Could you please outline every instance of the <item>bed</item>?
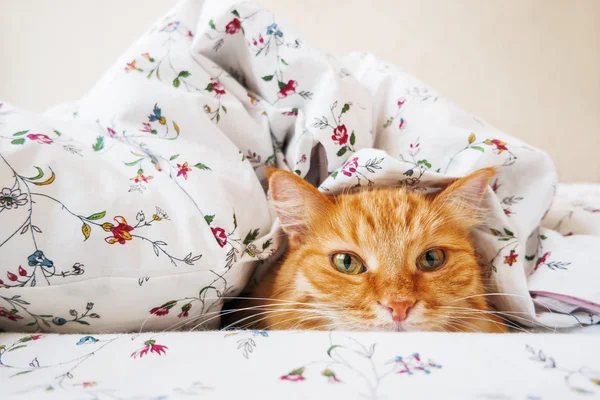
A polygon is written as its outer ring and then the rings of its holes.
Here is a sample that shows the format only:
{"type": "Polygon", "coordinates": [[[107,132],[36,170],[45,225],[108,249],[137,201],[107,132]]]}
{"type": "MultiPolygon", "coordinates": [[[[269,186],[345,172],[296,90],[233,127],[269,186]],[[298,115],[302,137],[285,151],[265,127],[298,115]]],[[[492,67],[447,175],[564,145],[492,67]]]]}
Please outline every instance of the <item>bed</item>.
{"type": "Polygon", "coordinates": [[[311,399],[324,398],[349,399],[434,398],[479,399],[551,399],[590,398],[600,394],[600,367],[596,326],[568,334],[522,333],[502,335],[425,333],[302,332],[254,331],[124,334],[118,335],[44,335],[0,334],[0,378],[3,399],[171,399],[204,398],[224,399],[243,398],[279,399],[286,398],[311,399]]]}

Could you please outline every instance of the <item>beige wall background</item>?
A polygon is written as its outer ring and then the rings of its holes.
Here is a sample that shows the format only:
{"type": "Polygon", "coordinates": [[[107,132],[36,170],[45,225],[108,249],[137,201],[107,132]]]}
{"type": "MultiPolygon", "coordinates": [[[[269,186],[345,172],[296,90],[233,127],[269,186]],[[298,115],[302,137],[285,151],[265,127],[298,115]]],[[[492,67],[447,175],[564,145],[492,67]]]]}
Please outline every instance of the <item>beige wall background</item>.
{"type": "MultiPolygon", "coordinates": [[[[503,130],[510,132],[547,151],[555,160],[561,179],[568,182],[587,181],[600,182],[600,0],[344,0],[258,0],[303,30],[307,40],[335,54],[357,50],[373,52],[380,57],[389,60],[433,86],[444,95],[503,130]]],[[[41,111],[54,104],[80,98],[119,54],[158,17],[174,4],[175,0],[53,0],[0,0],[0,99],[30,110],[41,111]]]]}

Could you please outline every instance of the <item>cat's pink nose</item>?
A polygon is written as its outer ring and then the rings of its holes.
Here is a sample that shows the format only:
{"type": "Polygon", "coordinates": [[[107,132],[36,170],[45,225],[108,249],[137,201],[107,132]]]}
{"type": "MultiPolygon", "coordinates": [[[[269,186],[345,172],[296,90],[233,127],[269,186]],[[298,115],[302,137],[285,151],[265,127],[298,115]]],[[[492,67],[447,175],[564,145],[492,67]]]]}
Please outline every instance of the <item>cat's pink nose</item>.
{"type": "Polygon", "coordinates": [[[414,305],[415,301],[408,301],[402,300],[404,301],[394,300],[388,300],[382,304],[387,308],[390,313],[392,317],[393,321],[398,322],[404,321],[407,317],[410,309],[414,305]]]}

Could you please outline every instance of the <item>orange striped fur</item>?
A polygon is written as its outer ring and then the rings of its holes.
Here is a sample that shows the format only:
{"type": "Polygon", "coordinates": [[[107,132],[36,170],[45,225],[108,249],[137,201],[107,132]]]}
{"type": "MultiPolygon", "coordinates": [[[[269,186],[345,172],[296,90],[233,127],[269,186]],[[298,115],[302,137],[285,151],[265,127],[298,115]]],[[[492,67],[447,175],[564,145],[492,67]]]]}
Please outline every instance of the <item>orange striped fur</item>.
{"type": "Polygon", "coordinates": [[[296,175],[280,170],[271,170],[269,180],[273,205],[289,238],[289,249],[279,264],[273,267],[250,296],[261,300],[235,301],[230,310],[248,308],[244,311],[230,312],[229,322],[238,320],[238,327],[269,329],[319,329],[409,331],[459,331],[504,332],[504,328],[492,314],[485,298],[480,266],[470,238],[470,231],[480,223],[480,204],[488,184],[495,173],[494,169],[482,169],[469,176],[458,180],[437,195],[427,195],[401,188],[378,188],[331,196],[324,195],[296,175]],[[357,254],[366,264],[366,272],[356,275],[343,274],[331,265],[330,255],[340,252],[357,254]],[[430,248],[443,248],[447,257],[446,265],[436,271],[424,272],[416,268],[416,258],[430,248]],[[391,298],[416,302],[405,321],[395,323],[381,302],[391,298]]]}

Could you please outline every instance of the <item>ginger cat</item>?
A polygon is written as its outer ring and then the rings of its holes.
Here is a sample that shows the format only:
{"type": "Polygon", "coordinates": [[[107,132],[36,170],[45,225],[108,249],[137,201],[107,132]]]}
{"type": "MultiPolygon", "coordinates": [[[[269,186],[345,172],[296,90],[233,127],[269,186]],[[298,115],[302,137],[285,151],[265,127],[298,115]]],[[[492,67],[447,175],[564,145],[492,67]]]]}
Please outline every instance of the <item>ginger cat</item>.
{"type": "Polygon", "coordinates": [[[291,173],[274,169],[269,171],[269,181],[272,203],[289,240],[289,249],[278,265],[273,266],[247,300],[235,300],[223,314],[226,323],[241,328],[264,329],[288,329],[417,331],[505,332],[505,326],[488,307],[481,276],[481,269],[470,239],[470,230],[480,224],[481,204],[486,189],[495,172],[494,168],[486,168],[457,180],[438,194],[427,195],[401,188],[379,188],[328,197],[299,177],[291,173]]]}

